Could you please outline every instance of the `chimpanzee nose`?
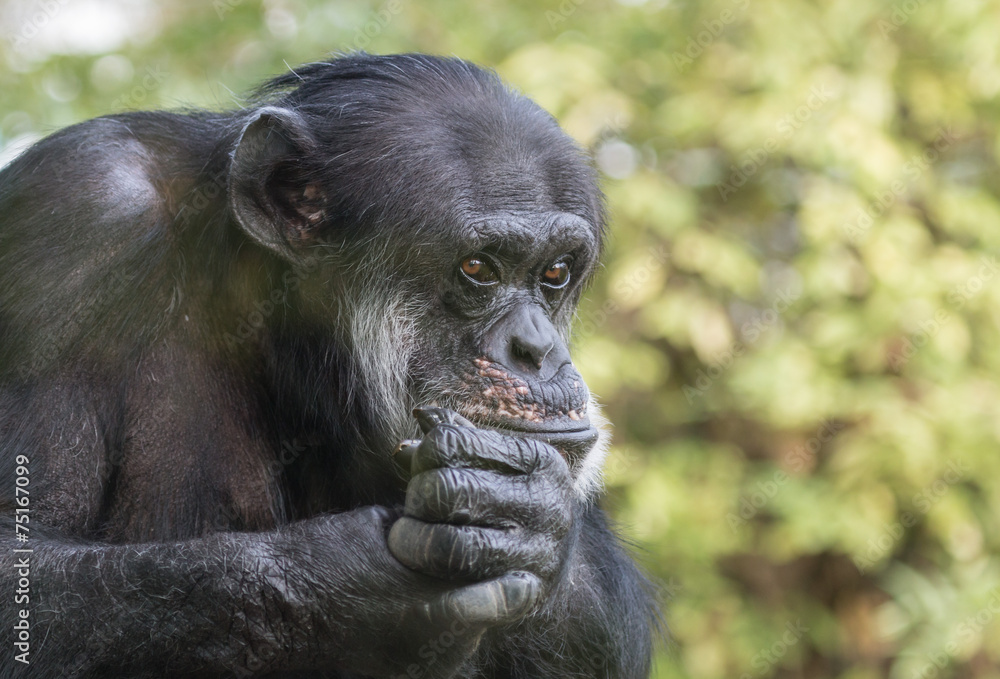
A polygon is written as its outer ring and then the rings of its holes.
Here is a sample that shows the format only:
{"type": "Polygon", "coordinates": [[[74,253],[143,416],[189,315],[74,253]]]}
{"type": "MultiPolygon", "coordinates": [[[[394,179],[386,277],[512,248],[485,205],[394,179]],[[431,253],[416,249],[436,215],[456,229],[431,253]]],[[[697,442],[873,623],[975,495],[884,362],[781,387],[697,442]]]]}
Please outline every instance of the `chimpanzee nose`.
{"type": "Polygon", "coordinates": [[[515,358],[533,364],[537,369],[541,369],[544,361],[554,346],[556,338],[552,337],[534,325],[523,324],[511,338],[511,353],[515,358]]]}
{"type": "Polygon", "coordinates": [[[487,335],[485,349],[487,358],[503,365],[512,371],[530,374],[538,379],[549,379],[570,359],[568,350],[545,312],[536,304],[520,304],[494,324],[487,335]]]}

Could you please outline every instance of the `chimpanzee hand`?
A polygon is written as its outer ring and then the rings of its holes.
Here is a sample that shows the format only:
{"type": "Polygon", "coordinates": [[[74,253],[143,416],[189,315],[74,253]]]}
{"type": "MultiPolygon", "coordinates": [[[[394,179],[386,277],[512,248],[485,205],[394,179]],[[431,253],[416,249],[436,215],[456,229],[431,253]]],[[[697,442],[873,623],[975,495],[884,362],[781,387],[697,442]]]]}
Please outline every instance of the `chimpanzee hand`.
{"type": "Polygon", "coordinates": [[[386,538],[394,521],[402,520],[395,510],[373,506],[342,513],[326,515],[290,525],[269,540],[268,581],[273,585],[266,610],[281,611],[269,617],[280,631],[280,641],[255,636],[250,643],[265,660],[289,651],[290,659],[273,665],[279,669],[340,669],[372,677],[452,679],[470,657],[484,632],[494,626],[515,623],[534,609],[542,588],[537,577],[527,572],[506,572],[500,576],[476,582],[445,581],[416,571],[399,562],[389,551],[386,538]]]}
{"type": "Polygon", "coordinates": [[[568,538],[573,519],[572,481],[568,465],[557,450],[544,442],[507,436],[494,431],[478,429],[459,415],[444,409],[431,408],[414,411],[426,438],[403,446],[401,457],[412,457],[409,463],[413,475],[408,485],[404,516],[391,527],[388,543],[390,551],[399,561],[416,571],[444,579],[478,581],[521,571],[539,578],[544,590],[551,586],[561,570],[570,547],[568,538]]]}
{"type": "Polygon", "coordinates": [[[410,442],[398,455],[412,471],[403,516],[385,507],[370,507],[293,524],[273,549],[285,558],[273,568],[275,573],[292,573],[308,587],[292,598],[301,602],[310,622],[297,626],[305,632],[317,660],[302,666],[320,666],[324,654],[341,668],[371,676],[419,676],[424,679],[454,677],[472,655],[483,633],[494,626],[516,624],[537,608],[542,597],[555,583],[570,550],[574,505],[570,470],[558,451],[543,442],[478,429],[455,413],[441,409],[425,409],[415,412],[425,436],[421,442],[410,442]]]}

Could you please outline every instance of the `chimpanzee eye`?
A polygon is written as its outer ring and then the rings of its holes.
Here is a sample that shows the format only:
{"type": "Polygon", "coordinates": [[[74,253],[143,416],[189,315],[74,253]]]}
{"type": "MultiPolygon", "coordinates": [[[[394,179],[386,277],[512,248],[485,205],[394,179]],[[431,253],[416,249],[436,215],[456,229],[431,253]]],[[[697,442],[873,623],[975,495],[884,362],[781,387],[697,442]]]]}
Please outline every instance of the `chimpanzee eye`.
{"type": "Polygon", "coordinates": [[[479,257],[473,256],[462,261],[461,268],[463,274],[476,283],[487,285],[497,283],[498,277],[492,266],[486,261],[479,257]]]}
{"type": "Polygon", "coordinates": [[[562,288],[568,283],[570,276],[569,264],[563,260],[552,264],[543,272],[541,280],[543,284],[553,288],[562,288]]]}

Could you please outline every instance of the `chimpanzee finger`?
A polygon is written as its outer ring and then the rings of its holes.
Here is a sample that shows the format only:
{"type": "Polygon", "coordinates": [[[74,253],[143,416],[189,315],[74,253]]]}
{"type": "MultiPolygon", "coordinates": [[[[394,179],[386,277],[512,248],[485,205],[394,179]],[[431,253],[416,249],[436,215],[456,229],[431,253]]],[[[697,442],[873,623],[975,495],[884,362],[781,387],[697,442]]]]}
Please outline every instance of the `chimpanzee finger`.
{"type": "Polygon", "coordinates": [[[441,424],[451,424],[475,428],[473,423],[457,413],[449,409],[437,407],[428,407],[414,408],[413,413],[423,433],[426,434],[435,427],[441,424]]]}
{"type": "MultiPolygon", "coordinates": [[[[455,424],[460,426],[475,427],[470,421],[450,409],[428,406],[415,408],[412,412],[424,434],[440,424],[455,424]]],[[[401,467],[409,472],[411,471],[413,458],[420,443],[419,439],[407,439],[402,441],[393,452],[394,458],[401,467]]]]}
{"type": "Polygon", "coordinates": [[[557,450],[538,440],[512,437],[490,430],[475,429],[447,424],[442,424],[431,430],[422,440],[417,449],[411,468],[414,475],[432,469],[444,467],[477,467],[510,474],[530,474],[540,469],[560,470],[568,478],[570,470],[557,450]]]}
{"type": "Polygon", "coordinates": [[[393,556],[407,567],[424,574],[445,579],[463,578],[480,579],[496,577],[513,570],[525,570],[533,572],[545,569],[550,562],[555,543],[542,534],[526,535],[521,532],[508,532],[491,528],[429,523],[405,516],[393,524],[388,537],[388,547],[393,556]]]}
{"type": "Polygon", "coordinates": [[[436,627],[445,627],[454,632],[454,622],[473,628],[496,624],[513,623],[529,613],[538,601],[542,588],[541,582],[535,575],[524,572],[512,572],[495,579],[481,582],[449,591],[427,605],[426,614],[436,627]]]}
{"type": "Polygon", "coordinates": [[[393,452],[394,459],[407,473],[412,474],[413,461],[417,450],[421,442],[419,439],[407,439],[402,441],[393,452]]]}
{"type": "Polygon", "coordinates": [[[552,536],[558,539],[567,534],[572,522],[572,511],[569,505],[562,501],[566,491],[558,485],[535,479],[529,482],[526,477],[505,475],[477,468],[441,468],[422,473],[412,478],[408,486],[404,511],[407,516],[427,522],[477,526],[504,529],[523,527],[552,536]]]}

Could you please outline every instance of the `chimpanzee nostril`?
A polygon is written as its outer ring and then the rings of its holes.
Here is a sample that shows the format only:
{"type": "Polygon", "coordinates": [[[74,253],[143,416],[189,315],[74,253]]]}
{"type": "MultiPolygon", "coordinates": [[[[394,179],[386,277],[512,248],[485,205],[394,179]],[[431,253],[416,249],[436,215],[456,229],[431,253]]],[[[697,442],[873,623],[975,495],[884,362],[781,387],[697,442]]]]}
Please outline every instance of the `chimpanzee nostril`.
{"type": "Polygon", "coordinates": [[[534,337],[530,339],[516,335],[511,339],[511,353],[514,358],[534,366],[536,369],[540,369],[546,357],[553,347],[554,341],[546,341],[540,337],[534,337]]]}
{"type": "Polygon", "coordinates": [[[538,364],[533,359],[529,351],[521,346],[521,344],[515,339],[512,345],[511,352],[514,357],[520,361],[538,364]]]}

